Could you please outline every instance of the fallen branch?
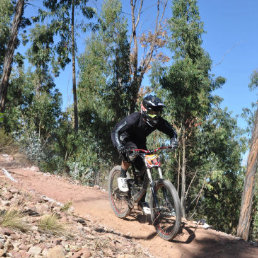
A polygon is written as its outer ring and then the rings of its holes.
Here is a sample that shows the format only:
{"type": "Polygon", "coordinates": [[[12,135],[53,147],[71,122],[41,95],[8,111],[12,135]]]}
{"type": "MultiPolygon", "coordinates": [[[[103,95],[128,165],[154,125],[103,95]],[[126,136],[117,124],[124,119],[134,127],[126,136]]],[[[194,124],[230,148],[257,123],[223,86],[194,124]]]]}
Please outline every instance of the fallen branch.
{"type": "Polygon", "coordinates": [[[12,181],[17,183],[18,181],[12,177],[12,176],[6,169],[2,168],[1,169],[7,178],[8,178],[12,181]]]}

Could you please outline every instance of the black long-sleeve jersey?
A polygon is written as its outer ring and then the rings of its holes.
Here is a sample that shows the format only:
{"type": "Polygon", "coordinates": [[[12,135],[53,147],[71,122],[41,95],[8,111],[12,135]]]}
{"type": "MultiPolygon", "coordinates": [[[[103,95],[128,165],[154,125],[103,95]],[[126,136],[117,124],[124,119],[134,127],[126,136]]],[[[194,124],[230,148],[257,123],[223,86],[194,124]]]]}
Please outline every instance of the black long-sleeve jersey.
{"type": "Polygon", "coordinates": [[[112,141],[115,147],[119,147],[129,141],[134,143],[140,148],[146,148],[146,140],[147,136],[157,129],[167,135],[171,138],[174,137],[178,137],[174,129],[171,124],[164,119],[160,117],[158,122],[156,126],[152,127],[145,122],[143,117],[140,112],[135,112],[126,117],[116,124],[116,125],[112,131],[111,136],[112,141]]]}

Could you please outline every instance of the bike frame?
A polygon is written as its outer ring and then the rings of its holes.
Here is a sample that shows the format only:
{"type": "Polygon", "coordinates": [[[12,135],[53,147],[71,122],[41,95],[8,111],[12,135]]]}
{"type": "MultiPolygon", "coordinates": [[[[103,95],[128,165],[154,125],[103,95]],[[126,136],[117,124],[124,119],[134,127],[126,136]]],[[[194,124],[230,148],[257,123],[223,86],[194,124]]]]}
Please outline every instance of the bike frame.
{"type": "MultiPolygon", "coordinates": [[[[159,179],[163,179],[163,173],[161,167],[161,162],[159,161],[159,157],[158,155],[154,156],[154,154],[155,154],[161,150],[169,149],[173,149],[172,148],[171,146],[162,146],[164,147],[160,147],[153,150],[135,149],[130,150],[133,152],[139,152],[141,157],[143,160],[145,164],[147,175],[149,182],[151,193],[153,197],[155,203],[157,206],[157,202],[158,202],[156,197],[155,190],[154,185],[155,187],[155,183],[153,180],[152,173],[151,173],[153,168],[157,168],[159,175],[159,179]],[[146,156],[153,155],[153,163],[148,162],[148,158],[147,160],[146,157],[146,156]]],[[[142,190],[143,188],[144,192],[141,192],[140,197],[139,195],[137,199],[133,198],[134,202],[138,202],[145,193],[147,190],[148,186],[146,183],[146,176],[144,179],[142,190]]],[[[132,162],[133,170],[134,171],[135,171],[133,163],[132,162]]]]}
{"type": "Polygon", "coordinates": [[[159,150],[172,149],[172,146],[162,147],[149,151],[151,150],[135,149],[130,151],[135,152],[139,152],[140,157],[144,160],[145,169],[137,173],[133,162],[129,162],[132,164],[132,171],[134,179],[132,177],[127,179],[129,191],[125,193],[120,191],[115,180],[120,174],[121,166],[116,166],[110,171],[109,182],[109,197],[112,208],[117,217],[122,218],[122,219],[129,215],[135,204],[139,203],[149,187],[150,187],[150,196],[151,220],[159,236],[164,239],[170,241],[178,233],[181,223],[181,212],[179,196],[173,184],[169,180],[163,179],[163,175],[161,167],[161,163],[158,154],[156,154],[159,150]],[[152,174],[154,168],[158,170],[158,178],[152,174]]]}

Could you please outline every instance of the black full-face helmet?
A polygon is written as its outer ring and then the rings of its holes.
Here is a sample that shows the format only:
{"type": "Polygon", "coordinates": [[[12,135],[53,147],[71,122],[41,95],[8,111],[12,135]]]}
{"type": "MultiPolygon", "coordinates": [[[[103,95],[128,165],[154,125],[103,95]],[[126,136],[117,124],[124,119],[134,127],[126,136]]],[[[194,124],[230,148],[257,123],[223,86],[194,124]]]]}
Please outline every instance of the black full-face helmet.
{"type": "Polygon", "coordinates": [[[152,95],[147,95],[143,100],[141,106],[141,112],[146,122],[152,127],[154,127],[158,122],[160,116],[161,116],[164,105],[165,106],[163,102],[157,97],[152,95]]]}

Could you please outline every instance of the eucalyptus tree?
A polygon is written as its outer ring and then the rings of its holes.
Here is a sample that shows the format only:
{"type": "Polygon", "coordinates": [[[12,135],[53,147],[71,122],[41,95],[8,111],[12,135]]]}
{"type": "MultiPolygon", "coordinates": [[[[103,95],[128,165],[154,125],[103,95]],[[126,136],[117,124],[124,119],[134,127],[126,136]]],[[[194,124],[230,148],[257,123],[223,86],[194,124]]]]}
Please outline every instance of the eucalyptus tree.
{"type": "Polygon", "coordinates": [[[148,28],[148,32],[140,30],[145,26],[140,26],[143,15],[146,9],[148,9],[150,2],[142,0],[130,0],[131,12],[131,22],[130,45],[130,81],[131,85],[130,108],[131,113],[135,111],[136,106],[142,84],[143,79],[145,74],[150,70],[153,61],[166,62],[168,61],[167,57],[158,50],[165,45],[166,41],[166,32],[164,28],[164,16],[167,6],[167,0],[164,1],[156,0],[151,3],[152,6],[156,6],[153,10],[157,9],[152,14],[155,18],[153,27],[148,28]]]}
{"type": "MultiPolygon", "coordinates": [[[[257,219],[258,215],[257,204],[258,200],[255,204],[254,196],[255,190],[257,193],[257,181],[256,176],[257,178],[258,157],[257,153],[258,145],[258,109],[256,109],[253,121],[253,125],[251,126],[252,130],[252,136],[250,144],[250,148],[244,184],[242,195],[241,209],[238,226],[237,231],[237,235],[241,237],[247,241],[250,236],[249,232],[252,218],[256,218],[256,230],[258,230],[257,219]],[[255,206],[257,207],[252,207],[255,206]]],[[[258,88],[258,71],[254,71],[251,77],[251,81],[249,85],[250,89],[254,90],[258,88]]]]}
{"type": "Polygon", "coordinates": [[[5,104],[8,111],[8,116],[5,122],[5,128],[10,131],[20,139],[21,146],[34,150],[33,153],[38,156],[37,161],[42,161],[41,158],[47,157],[41,147],[45,146],[47,150],[51,149],[49,142],[53,140],[54,132],[57,126],[57,121],[61,112],[61,94],[55,89],[55,85],[53,79],[53,73],[51,73],[51,67],[55,68],[53,65],[54,59],[52,54],[54,42],[52,28],[46,25],[35,24],[33,28],[31,29],[27,40],[31,42],[30,47],[27,49],[26,56],[30,66],[26,72],[24,66],[14,67],[11,78],[11,86],[8,92],[8,102],[5,104]],[[37,142],[38,149],[33,145],[37,142]],[[40,152],[44,153],[43,157],[40,152]]]}
{"type": "Polygon", "coordinates": [[[168,41],[169,47],[173,54],[174,61],[167,74],[162,80],[162,87],[167,90],[169,102],[168,105],[173,111],[174,125],[177,129],[179,135],[180,145],[178,161],[178,171],[181,176],[181,202],[183,210],[183,215],[185,216],[186,183],[190,184],[190,179],[194,172],[188,166],[190,161],[188,157],[192,149],[196,148],[195,136],[198,129],[198,124],[203,122],[209,113],[211,108],[211,102],[213,98],[211,92],[222,85],[225,80],[220,77],[214,80],[210,74],[211,66],[211,61],[208,55],[202,47],[202,34],[204,33],[203,24],[200,19],[199,12],[196,0],[174,0],[172,8],[172,18],[168,20],[171,37],[168,41]]]}
{"type": "Polygon", "coordinates": [[[187,174],[192,177],[187,189],[188,205],[188,210],[192,215],[196,213],[195,217],[205,218],[210,225],[217,229],[228,233],[235,234],[237,226],[240,208],[242,179],[243,169],[241,165],[241,154],[246,150],[245,139],[237,125],[237,121],[227,109],[220,108],[220,101],[219,98],[216,103],[214,100],[210,112],[198,127],[198,131],[196,132],[194,141],[195,145],[188,154],[188,167],[187,174]],[[190,173],[194,170],[194,174],[190,173]]]}
{"type": "Polygon", "coordinates": [[[0,74],[2,74],[3,70],[3,66],[7,43],[10,33],[11,19],[13,12],[14,7],[10,0],[3,0],[1,1],[0,2],[0,10],[1,14],[0,19],[0,74]]]}
{"type": "Polygon", "coordinates": [[[52,80],[52,74],[54,75],[57,73],[56,68],[54,44],[54,36],[53,31],[51,26],[36,24],[30,31],[29,39],[31,43],[30,49],[29,47],[27,51],[27,56],[29,63],[35,67],[35,73],[36,77],[35,86],[35,93],[38,97],[40,94],[40,92],[46,92],[50,89],[54,87],[54,83],[47,83],[52,80]],[[52,73],[51,72],[51,64],[54,69],[52,69],[52,73]]]}
{"type": "Polygon", "coordinates": [[[47,16],[52,16],[51,22],[51,26],[54,34],[59,36],[59,40],[56,44],[55,50],[57,51],[58,56],[58,61],[62,68],[71,61],[68,55],[72,55],[72,70],[73,84],[74,116],[74,125],[75,131],[78,131],[78,110],[77,106],[76,71],[76,66],[75,62],[76,56],[76,50],[77,48],[75,36],[75,18],[76,10],[79,10],[84,17],[88,19],[93,18],[95,12],[94,9],[88,6],[88,0],[60,0],[56,1],[48,0],[44,0],[43,3],[48,11],[40,10],[40,16],[43,21],[47,16]]]}
{"type": "Polygon", "coordinates": [[[100,16],[100,26],[98,31],[92,34],[90,38],[87,40],[85,52],[80,58],[80,79],[78,87],[78,99],[80,118],[82,129],[87,127],[87,132],[98,146],[100,156],[106,157],[105,162],[108,162],[108,157],[112,151],[110,137],[110,132],[115,123],[129,112],[129,106],[128,99],[130,95],[130,75],[129,71],[130,59],[130,47],[127,38],[127,25],[126,21],[122,16],[122,8],[120,0],[106,0],[103,4],[100,16]]]}
{"type": "MultiPolygon", "coordinates": [[[[18,39],[17,39],[19,28],[23,25],[22,22],[23,15],[25,2],[24,0],[17,0],[15,7],[15,11],[10,32],[5,50],[4,57],[3,71],[2,72],[0,84],[0,109],[2,112],[5,110],[5,106],[8,86],[9,82],[9,79],[11,72],[13,60],[14,52],[18,44],[18,39]]],[[[9,13],[10,13],[10,2],[2,1],[1,4],[1,8],[5,8],[9,9],[9,13]]],[[[5,31],[9,29],[4,26],[2,26],[6,28],[3,31],[3,40],[7,35],[5,31]]],[[[2,19],[6,19],[8,20],[9,19],[5,16],[4,15],[2,19]]],[[[28,20],[25,22],[28,23],[28,20]]]]}

